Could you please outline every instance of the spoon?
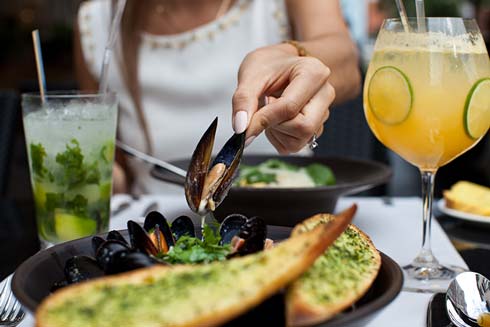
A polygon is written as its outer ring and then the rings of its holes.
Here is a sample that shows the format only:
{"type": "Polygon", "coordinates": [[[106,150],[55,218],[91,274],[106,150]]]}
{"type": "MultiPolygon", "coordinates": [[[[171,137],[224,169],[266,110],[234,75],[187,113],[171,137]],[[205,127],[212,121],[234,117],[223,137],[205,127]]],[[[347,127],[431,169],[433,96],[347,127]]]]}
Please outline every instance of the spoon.
{"type": "Polygon", "coordinates": [[[486,278],[482,275],[474,272],[465,272],[458,275],[449,285],[446,295],[446,307],[448,315],[452,323],[459,327],[477,326],[482,327],[490,327],[490,280],[486,278]]]}

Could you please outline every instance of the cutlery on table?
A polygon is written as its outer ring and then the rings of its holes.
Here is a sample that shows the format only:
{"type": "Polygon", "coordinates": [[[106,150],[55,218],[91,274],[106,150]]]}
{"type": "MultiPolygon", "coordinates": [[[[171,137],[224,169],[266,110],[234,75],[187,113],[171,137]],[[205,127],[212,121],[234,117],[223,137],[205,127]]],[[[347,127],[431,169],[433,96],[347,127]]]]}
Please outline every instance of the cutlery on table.
{"type": "Polygon", "coordinates": [[[475,326],[490,327],[490,280],[478,273],[472,272],[465,272],[458,275],[450,284],[446,293],[446,304],[447,312],[453,324],[459,327],[475,326]]]}
{"type": "Polygon", "coordinates": [[[15,297],[11,289],[11,282],[13,274],[11,274],[0,283],[0,326],[16,326],[25,318],[25,313],[21,305],[15,297]]]}
{"type": "Polygon", "coordinates": [[[451,282],[446,293],[436,293],[430,300],[427,313],[427,327],[438,327],[455,326],[459,327],[478,326],[486,327],[490,325],[490,281],[482,275],[474,272],[465,272],[457,275],[451,282]]]}
{"type": "Polygon", "coordinates": [[[116,139],[116,146],[119,148],[125,153],[131,156],[149,164],[153,165],[158,168],[169,172],[181,178],[185,178],[187,173],[185,170],[172,164],[159,159],[139,151],[128,145],[116,139]]]}

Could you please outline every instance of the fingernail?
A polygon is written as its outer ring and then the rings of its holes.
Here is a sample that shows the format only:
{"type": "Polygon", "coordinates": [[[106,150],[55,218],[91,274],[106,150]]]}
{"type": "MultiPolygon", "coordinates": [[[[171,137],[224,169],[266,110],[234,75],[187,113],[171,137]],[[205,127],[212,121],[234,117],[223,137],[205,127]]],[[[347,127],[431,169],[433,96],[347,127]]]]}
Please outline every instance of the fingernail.
{"type": "Polygon", "coordinates": [[[245,111],[241,110],[236,113],[234,118],[233,127],[235,133],[239,134],[243,133],[246,129],[248,124],[248,113],[245,111]]]}
{"type": "Polygon", "coordinates": [[[250,136],[250,137],[246,139],[245,143],[245,147],[247,147],[253,142],[256,137],[257,136],[250,136]]]}

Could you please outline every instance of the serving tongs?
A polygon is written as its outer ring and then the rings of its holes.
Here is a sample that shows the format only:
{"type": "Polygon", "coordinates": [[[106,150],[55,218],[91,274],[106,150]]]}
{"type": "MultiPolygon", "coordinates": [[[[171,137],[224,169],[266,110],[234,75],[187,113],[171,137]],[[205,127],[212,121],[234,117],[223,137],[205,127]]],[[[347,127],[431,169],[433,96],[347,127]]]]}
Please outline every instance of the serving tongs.
{"type": "Polygon", "coordinates": [[[217,126],[218,118],[215,118],[201,138],[192,156],[187,173],[186,179],[184,184],[186,200],[191,210],[203,217],[213,212],[218,205],[223,201],[232,185],[237,173],[237,169],[241,160],[243,153],[245,141],[245,133],[235,134],[227,141],[211,163],[211,158],[217,126]]]}

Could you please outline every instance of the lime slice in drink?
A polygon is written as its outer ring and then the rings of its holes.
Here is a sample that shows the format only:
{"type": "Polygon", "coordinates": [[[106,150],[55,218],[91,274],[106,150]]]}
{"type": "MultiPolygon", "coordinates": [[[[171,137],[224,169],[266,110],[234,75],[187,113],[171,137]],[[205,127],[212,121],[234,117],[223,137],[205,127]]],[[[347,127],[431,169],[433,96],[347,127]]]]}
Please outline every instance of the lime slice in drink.
{"type": "Polygon", "coordinates": [[[475,83],[468,94],[465,104],[464,117],[464,124],[466,132],[471,139],[477,139],[486,133],[490,125],[490,78],[484,78],[475,83]]]}
{"type": "Polygon", "coordinates": [[[86,217],[82,217],[71,214],[69,214],[59,210],[56,210],[54,215],[55,225],[55,229],[57,237],[60,241],[66,241],[79,238],[93,234],[96,232],[96,221],[92,219],[86,217]]]}
{"type": "Polygon", "coordinates": [[[370,81],[368,89],[368,100],[370,108],[376,118],[386,124],[394,125],[403,122],[408,116],[412,107],[413,101],[413,94],[412,87],[408,78],[402,71],[395,67],[391,66],[384,66],[375,71],[370,81]]]}

